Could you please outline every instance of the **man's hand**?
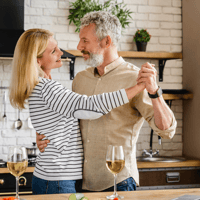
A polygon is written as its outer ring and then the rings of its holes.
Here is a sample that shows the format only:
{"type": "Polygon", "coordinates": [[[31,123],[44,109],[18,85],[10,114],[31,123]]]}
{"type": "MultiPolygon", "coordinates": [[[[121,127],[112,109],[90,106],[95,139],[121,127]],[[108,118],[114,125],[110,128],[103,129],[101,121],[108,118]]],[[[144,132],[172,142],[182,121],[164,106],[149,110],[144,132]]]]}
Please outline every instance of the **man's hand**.
{"type": "MultiPolygon", "coordinates": [[[[156,126],[161,130],[165,130],[169,128],[170,127],[172,123],[172,119],[173,115],[171,110],[169,108],[162,96],[160,98],[152,99],[152,103],[154,112],[154,118],[156,126]]],[[[146,64],[143,64],[140,71],[139,72],[137,80],[137,84],[142,83],[144,83],[149,94],[156,94],[158,87],[156,80],[157,72],[155,68],[154,67],[155,65],[148,63],[144,63],[146,64]]]]}
{"type": "Polygon", "coordinates": [[[45,151],[45,147],[47,147],[47,144],[51,142],[48,140],[41,140],[46,137],[43,135],[39,135],[36,131],[36,139],[37,147],[39,148],[40,152],[44,152],[45,151]]]}
{"type": "Polygon", "coordinates": [[[156,80],[157,72],[155,68],[153,67],[156,65],[152,64],[151,64],[147,62],[148,63],[146,63],[142,65],[138,75],[137,81],[138,85],[140,83],[144,83],[146,87],[146,90],[151,94],[155,94],[158,89],[157,81],[156,80]]]}

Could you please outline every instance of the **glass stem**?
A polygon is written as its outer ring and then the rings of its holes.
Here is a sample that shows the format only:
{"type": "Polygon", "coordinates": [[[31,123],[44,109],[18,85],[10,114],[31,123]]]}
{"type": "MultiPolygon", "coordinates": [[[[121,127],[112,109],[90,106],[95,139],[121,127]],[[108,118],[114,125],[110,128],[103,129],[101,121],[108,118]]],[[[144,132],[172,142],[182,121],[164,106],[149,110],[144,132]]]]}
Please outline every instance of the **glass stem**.
{"type": "Polygon", "coordinates": [[[20,177],[16,176],[16,197],[15,198],[19,200],[20,200],[18,192],[19,192],[19,178],[20,177]]]}
{"type": "Polygon", "coordinates": [[[114,174],[114,194],[113,195],[117,196],[117,192],[115,191],[117,191],[116,187],[117,188],[116,184],[117,174],[114,174]]]}

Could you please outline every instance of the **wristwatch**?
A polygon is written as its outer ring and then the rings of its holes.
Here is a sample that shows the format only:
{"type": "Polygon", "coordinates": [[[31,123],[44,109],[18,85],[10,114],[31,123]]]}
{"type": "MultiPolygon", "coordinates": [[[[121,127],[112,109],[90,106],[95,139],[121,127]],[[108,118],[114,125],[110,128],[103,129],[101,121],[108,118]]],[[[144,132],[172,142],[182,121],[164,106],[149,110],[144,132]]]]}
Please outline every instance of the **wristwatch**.
{"type": "Polygon", "coordinates": [[[148,93],[149,97],[153,99],[157,98],[163,95],[161,94],[163,93],[161,87],[158,86],[158,89],[155,94],[152,94],[148,93]]]}

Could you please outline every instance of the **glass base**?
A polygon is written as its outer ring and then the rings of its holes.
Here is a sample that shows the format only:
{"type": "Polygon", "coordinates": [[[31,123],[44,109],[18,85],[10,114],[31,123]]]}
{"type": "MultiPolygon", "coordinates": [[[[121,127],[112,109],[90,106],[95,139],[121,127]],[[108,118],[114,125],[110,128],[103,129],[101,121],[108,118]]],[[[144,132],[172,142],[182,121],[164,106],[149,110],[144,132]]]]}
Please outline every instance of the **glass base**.
{"type": "Polygon", "coordinates": [[[116,194],[113,194],[109,196],[106,196],[107,200],[112,200],[116,198],[118,198],[118,200],[120,200],[124,198],[123,196],[119,196],[118,194],[114,195],[116,194]]]}

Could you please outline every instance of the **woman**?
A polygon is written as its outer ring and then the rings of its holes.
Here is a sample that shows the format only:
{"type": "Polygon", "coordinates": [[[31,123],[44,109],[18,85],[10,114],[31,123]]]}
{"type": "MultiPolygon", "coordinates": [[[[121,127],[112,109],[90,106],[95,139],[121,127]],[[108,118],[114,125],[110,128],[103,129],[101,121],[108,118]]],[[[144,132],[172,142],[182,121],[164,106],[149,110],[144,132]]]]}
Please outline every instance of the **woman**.
{"type": "Polygon", "coordinates": [[[138,93],[144,89],[144,85],[137,85],[131,88],[125,90],[123,89],[115,92],[87,97],[86,95],[79,95],[65,88],[57,82],[50,79],[50,75],[51,69],[62,67],[61,57],[62,53],[58,47],[52,33],[46,30],[40,29],[31,29],[24,32],[17,42],[14,54],[12,80],[10,88],[10,101],[13,106],[20,109],[25,109],[26,100],[28,100],[29,110],[32,123],[36,131],[40,134],[44,134],[50,142],[44,152],[39,154],[33,176],[32,184],[33,194],[58,193],[75,193],[75,186],[76,180],[82,179],[83,149],[78,119],[96,119],[107,113],[112,109],[122,105],[126,103],[138,93]]]}

